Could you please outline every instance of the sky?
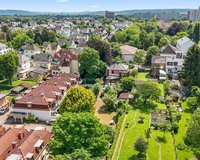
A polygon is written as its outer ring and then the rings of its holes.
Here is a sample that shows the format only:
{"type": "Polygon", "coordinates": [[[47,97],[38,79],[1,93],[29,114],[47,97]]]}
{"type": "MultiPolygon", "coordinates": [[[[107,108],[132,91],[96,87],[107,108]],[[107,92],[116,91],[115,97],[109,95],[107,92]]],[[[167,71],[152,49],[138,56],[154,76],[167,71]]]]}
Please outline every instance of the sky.
{"type": "Polygon", "coordinates": [[[198,8],[199,5],[200,7],[200,0],[0,0],[1,4],[0,9],[9,9],[26,10],[31,11],[52,12],[70,12],[91,11],[102,11],[106,10],[113,11],[127,10],[138,9],[161,9],[182,8],[192,8],[190,9],[198,8]]]}

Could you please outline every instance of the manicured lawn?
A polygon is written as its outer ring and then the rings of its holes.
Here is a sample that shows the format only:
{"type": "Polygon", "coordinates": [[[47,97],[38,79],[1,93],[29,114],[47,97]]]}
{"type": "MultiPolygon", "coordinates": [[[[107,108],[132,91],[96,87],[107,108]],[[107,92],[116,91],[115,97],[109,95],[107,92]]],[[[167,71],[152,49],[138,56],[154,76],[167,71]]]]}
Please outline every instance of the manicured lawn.
{"type": "Polygon", "coordinates": [[[147,73],[142,72],[138,74],[137,79],[138,80],[144,80],[145,81],[149,79],[150,78],[145,77],[149,74],[147,73]]]}
{"type": "MultiPolygon", "coordinates": [[[[191,115],[190,113],[184,112],[182,114],[181,120],[179,122],[179,129],[178,134],[175,134],[176,143],[177,145],[180,144],[184,144],[184,137],[186,133],[187,129],[188,126],[190,121],[191,115]]],[[[193,152],[188,148],[184,149],[186,150],[178,150],[178,158],[181,159],[192,159],[190,158],[194,157],[193,152]]],[[[187,106],[185,101],[183,104],[183,108],[186,109],[187,109],[187,106]]]]}
{"type": "MultiPolygon", "coordinates": [[[[130,112],[129,110],[128,116],[126,121],[126,125],[128,122],[129,124],[128,128],[125,128],[124,133],[124,138],[119,155],[119,160],[123,160],[134,159],[134,156],[136,159],[136,155],[138,153],[134,150],[133,146],[135,141],[141,136],[145,137],[144,132],[147,128],[148,130],[149,124],[149,114],[145,113],[143,113],[139,110],[131,110],[130,112]],[[141,115],[145,117],[144,123],[142,124],[138,123],[139,117],[141,115]],[[135,122],[134,119],[135,115],[136,117],[135,122]]],[[[115,159],[117,160],[117,156],[115,159]]]]}

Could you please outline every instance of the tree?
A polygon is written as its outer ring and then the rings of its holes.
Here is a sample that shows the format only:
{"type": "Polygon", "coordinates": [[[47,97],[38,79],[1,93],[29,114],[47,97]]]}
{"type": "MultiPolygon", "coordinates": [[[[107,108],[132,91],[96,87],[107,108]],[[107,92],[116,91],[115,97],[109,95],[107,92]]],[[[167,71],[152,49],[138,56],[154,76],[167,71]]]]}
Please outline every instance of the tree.
{"type": "Polygon", "coordinates": [[[144,139],[143,137],[139,137],[134,144],[134,149],[139,152],[138,154],[138,158],[143,159],[146,157],[147,147],[148,149],[148,144],[144,139]]]}
{"type": "Polygon", "coordinates": [[[160,51],[160,49],[156,46],[150,46],[147,51],[147,56],[146,60],[147,58],[147,63],[151,64],[151,62],[152,56],[159,55],[160,51]]]}
{"type": "Polygon", "coordinates": [[[59,111],[63,114],[65,112],[89,112],[93,111],[95,103],[95,98],[96,100],[94,93],[90,90],[80,86],[74,86],[76,87],[71,87],[68,91],[65,97],[60,106],[59,111]]]}
{"type": "Polygon", "coordinates": [[[165,137],[165,133],[169,130],[169,128],[167,124],[163,124],[161,127],[161,131],[163,132],[163,139],[165,137]]]}
{"type": "Polygon", "coordinates": [[[100,91],[101,85],[100,83],[98,83],[94,84],[94,86],[92,88],[93,93],[97,96],[95,97],[97,97],[100,91]]]}
{"type": "Polygon", "coordinates": [[[126,91],[131,91],[134,85],[134,79],[135,81],[134,77],[130,76],[129,77],[125,77],[120,80],[121,85],[123,90],[126,91]]]}
{"type": "Polygon", "coordinates": [[[192,113],[197,109],[200,105],[198,102],[197,97],[191,97],[187,98],[187,102],[186,100],[187,105],[190,109],[192,113]]]}
{"type": "Polygon", "coordinates": [[[108,127],[103,125],[100,123],[98,118],[96,117],[91,113],[65,113],[54,123],[52,131],[54,136],[52,140],[50,141],[49,146],[51,151],[53,155],[61,155],[64,153],[68,154],[72,153],[78,149],[82,149],[86,150],[90,153],[92,157],[99,157],[107,155],[108,150],[109,146],[109,142],[111,139],[111,135],[110,131],[111,131],[108,127]]]}
{"type": "Polygon", "coordinates": [[[194,41],[198,43],[200,40],[200,23],[198,23],[194,26],[193,35],[194,41]]]}
{"type": "Polygon", "coordinates": [[[139,35],[140,45],[141,50],[142,49],[145,49],[146,47],[146,42],[148,34],[147,33],[145,30],[142,30],[139,35]]]}
{"type": "Polygon", "coordinates": [[[185,84],[190,87],[195,86],[200,86],[200,71],[199,73],[200,69],[200,48],[196,43],[194,46],[189,49],[184,59],[185,61],[183,69],[183,72],[182,77],[185,84]]]}
{"type": "Polygon", "coordinates": [[[149,129],[145,130],[145,135],[148,142],[151,137],[151,132],[152,134],[151,128],[147,128],[149,129]]]}
{"type": "Polygon", "coordinates": [[[170,81],[169,80],[165,80],[163,83],[164,94],[165,96],[170,95],[171,89],[170,81]]]}
{"type": "Polygon", "coordinates": [[[117,97],[117,93],[114,89],[110,89],[106,94],[104,94],[103,98],[102,98],[105,105],[106,110],[109,111],[114,111],[116,109],[115,106],[116,101],[117,97]]]}
{"type": "Polygon", "coordinates": [[[186,133],[186,142],[188,142],[188,145],[192,147],[194,149],[198,151],[200,150],[200,122],[199,124],[200,120],[200,110],[197,110],[192,116],[192,120],[191,118],[190,123],[186,133]]]}
{"type": "Polygon", "coordinates": [[[173,22],[175,23],[171,23],[173,24],[168,28],[167,34],[171,36],[177,35],[175,34],[184,30],[184,27],[183,23],[173,22]]]}
{"type": "Polygon", "coordinates": [[[146,59],[146,52],[143,50],[140,50],[136,51],[136,53],[134,55],[133,59],[135,63],[139,65],[144,63],[146,59]]]}
{"type": "Polygon", "coordinates": [[[10,85],[11,83],[12,85],[12,80],[16,74],[17,73],[18,65],[18,57],[16,52],[15,51],[11,51],[1,56],[0,57],[0,75],[5,78],[8,79],[10,85]]]}
{"type": "Polygon", "coordinates": [[[99,54],[98,51],[95,50],[91,48],[85,48],[83,52],[78,55],[78,58],[80,65],[79,69],[81,78],[83,78],[84,79],[86,83],[94,83],[95,79],[97,78],[101,78],[105,73],[106,68],[106,64],[100,60],[99,54]]]}
{"type": "Polygon", "coordinates": [[[112,59],[111,46],[109,43],[101,39],[101,37],[96,35],[94,35],[88,40],[87,44],[89,47],[94,49],[98,51],[99,53],[100,58],[101,60],[109,65],[112,63],[112,59]]]}
{"type": "Polygon", "coordinates": [[[81,148],[82,149],[77,149],[73,152],[69,154],[59,155],[55,155],[57,156],[53,157],[53,160],[92,160],[91,155],[88,151],[81,148]]]}
{"type": "Polygon", "coordinates": [[[144,101],[144,103],[145,105],[148,99],[153,100],[158,100],[160,95],[161,95],[161,90],[158,88],[156,83],[151,81],[148,81],[144,82],[144,83],[137,86],[137,92],[138,96],[142,98],[144,101]]]}
{"type": "Polygon", "coordinates": [[[17,35],[17,36],[13,38],[12,43],[12,44],[15,49],[19,49],[20,47],[26,43],[32,43],[33,41],[30,37],[24,34],[21,34],[17,35]]]}
{"type": "Polygon", "coordinates": [[[166,46],[164,45],[170,44],[170,39],[166,36],[165,36],[161,38],[159,43],[158,46],[161,47],[166,46]]]}

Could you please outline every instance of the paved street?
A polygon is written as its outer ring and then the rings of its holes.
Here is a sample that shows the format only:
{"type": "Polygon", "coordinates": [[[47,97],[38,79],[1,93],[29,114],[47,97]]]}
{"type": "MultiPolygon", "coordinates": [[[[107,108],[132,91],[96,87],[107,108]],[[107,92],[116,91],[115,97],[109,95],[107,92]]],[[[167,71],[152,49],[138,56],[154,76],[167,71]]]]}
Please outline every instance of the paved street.
{"type": "Polygon", "coordinates": [[[45,123],[41,124],[43,123],[35,124],[25,124],[27,123],[22,124],[16,123],[18,124],[12,123],[6,123],[8,116],[12,110],[12,108],[10,108],[9,112],[5,113],[7,114],[1,115],[0,116],[0,125],[1,125],[7,129],[11,127],[13,127],[17,125],[24,125],[24,127],[28,130],[35,129],[37,127],[44,127],[49,131],[51,131],[52,127],[48,125],[43,124],[45,123]]]}

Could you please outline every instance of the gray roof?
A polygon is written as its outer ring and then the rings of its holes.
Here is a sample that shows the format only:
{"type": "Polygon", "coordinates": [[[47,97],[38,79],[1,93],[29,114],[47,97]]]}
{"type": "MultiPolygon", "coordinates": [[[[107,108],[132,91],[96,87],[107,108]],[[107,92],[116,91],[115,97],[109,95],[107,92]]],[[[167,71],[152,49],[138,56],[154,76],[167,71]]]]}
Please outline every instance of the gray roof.
{"type": "Polygon", "coordinates": [[[128,45],[124,45],[120,47],[121,51],[122,51],[122,55],[134,55],[135,53],[138,49],[135,47],[133,47],[128,45]]]}
{"type": "Polygon", "coordinates": [[[19,49],[20,51],[24,50],[37,51],[41,51],[39,50],[41,49],[34,44],[28,43],[26,44],[19,49]]]}
{"type": "Polygon", "coordinates": [[[52,60],[52,56],[48,54],[36,54],[33,59],[34,61],[43,62],[51,62],[52,60]]]}
{"type": "Polygon", "coordinates": [[[193,40],[190,39],[186,36],[184,36],[184,37],[178,40],[177,43],[178,45],[182,46],[187,43],[190,42],[191,43],[195,43],[191,41],[193,40]]]}
{"type": "Polygon", "coordinates": [[[0,94],[0,99],[1,99],[7,96],[6,94],[0,94]]]}
{"type": "Polygon", "coordinates": [[[176,54],[177,50],[177,48],[169,44],[167,45],[162,47],[161,50],[161,54],[176,54]]]}
{"type": "Polygon", "coordinates": [[[0,48],[6,48],[8,46],[2,43],[0,43],[0,48]]]}
{"type": "Polygon", "coordinates": [[[21,92],[24,88],[25,87],[18,86],[10,90],[16,92],[21,92]]]}
{"type": "Polygon", "coordinates": [[[107,68],[112,69],[122,70],[125,71],[123,70],[128,71],[129,67],[128,65],[121,63],[117,63],[113,64],[107,68]]]}

